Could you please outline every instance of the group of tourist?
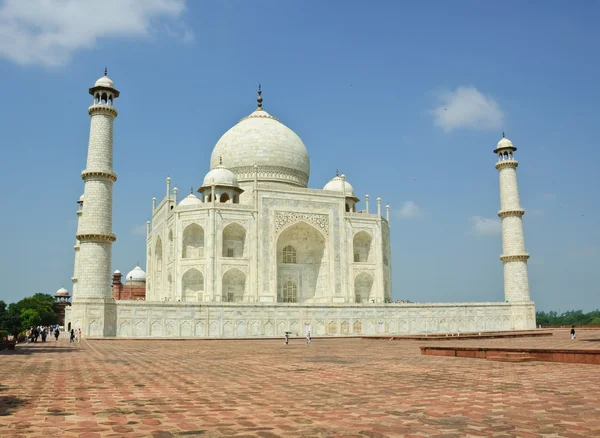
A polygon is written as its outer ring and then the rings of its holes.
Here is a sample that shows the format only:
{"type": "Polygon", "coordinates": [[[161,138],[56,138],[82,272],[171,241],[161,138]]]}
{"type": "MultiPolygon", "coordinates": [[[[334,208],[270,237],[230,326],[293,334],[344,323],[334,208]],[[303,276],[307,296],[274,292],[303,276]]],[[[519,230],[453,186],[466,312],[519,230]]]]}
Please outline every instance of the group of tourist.
{"type": "Polygon", "coordinates": [[[26,330],[25,336],[27,343],[32,342],[37,342],[40,337],[42,342],[46,342],[48,335],[53,334],[57,341],[60,334],[59,325],[51,325],[49,326],[42,326],[32,327],[26,330]]]}
{"type": "MultiPolygon", "coordinates": [[[[25,335],[26,343],[35,342],[41,337],[41,342],[46,342],[47,337],[52,334],[57,342],[60,335],[60,329],[58,325],[52,325],[48,326],[42,326],[32,327],[26,330],[25,335]]],[[[70,343],[79,343],[82,338],[82,334],[81,329],[75,330],[71,328],[69,335],[70,343]]]]}

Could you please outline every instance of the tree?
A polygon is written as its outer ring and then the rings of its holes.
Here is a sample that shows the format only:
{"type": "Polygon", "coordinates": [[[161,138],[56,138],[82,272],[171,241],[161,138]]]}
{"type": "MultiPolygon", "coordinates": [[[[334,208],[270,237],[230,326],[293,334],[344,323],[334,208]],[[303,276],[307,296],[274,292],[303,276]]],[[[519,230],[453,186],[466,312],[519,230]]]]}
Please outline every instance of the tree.
{"type": "Polygon", "coordinates": [[[42,318],[38,312],[34,309],[27,308],[20,311],[20,317],[21,327],[26,328],[35,327],[41,325],[42,318]]]}

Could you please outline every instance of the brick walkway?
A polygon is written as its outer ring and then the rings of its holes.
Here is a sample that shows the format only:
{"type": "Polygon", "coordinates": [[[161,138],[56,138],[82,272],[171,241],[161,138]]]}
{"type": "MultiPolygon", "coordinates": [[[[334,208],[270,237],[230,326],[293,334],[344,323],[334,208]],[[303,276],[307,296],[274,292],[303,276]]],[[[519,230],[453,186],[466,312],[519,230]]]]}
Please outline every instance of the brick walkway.
{"type": "MultiPolygon", "coordinates": [[[[551,436],[571,437],[600,436],[600,366],[534,362],[514,364],[475,359],[420,356],[419,341],[375,341],[356,339],[314,339],[310,348],[300,339],[292,339],[287,348],[282,340],[242,341],[191,340],[185,341],[92,340],[73,345],[63,340],[41,344],[17,346],[15,352],[0,351],[0,437],[60,436],[87,437],[122,436],[156,437],[187,436],[219,437],[223,436],[298,437],[351,436],[360,437],[436,436],[453,437],[473,436],[522,437],[551,436]]],[[[589,342],[584,339],[600,339],[600,331],[581,333],[577,342],[563,337],[519,339],[519,344],[548,347],[548,343],[599,347],[600,342],[589,342]]],[[[485,345],[514,344],[516,340],[485,340],[485,345]]]]}

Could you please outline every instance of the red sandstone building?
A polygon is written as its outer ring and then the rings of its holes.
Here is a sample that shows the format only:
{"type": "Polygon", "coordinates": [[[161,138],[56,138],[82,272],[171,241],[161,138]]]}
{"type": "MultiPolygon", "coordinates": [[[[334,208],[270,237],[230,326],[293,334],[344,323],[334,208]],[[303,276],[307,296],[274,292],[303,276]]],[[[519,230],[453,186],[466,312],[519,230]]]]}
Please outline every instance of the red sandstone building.
{"type": "Polygon", "coordinates": [[[63,287],[56,292],[55,297],[55,306],[57,311],[58,319],[58,326],[64,326],[65,316],[65,308],[71,305],[70,299],[71,297],[69,291],[63,287]]]}
{"type": "Polygon", "coordinates": [[[122,283],[122,274],[118,270],[114,272],[112,280],[112,286],[113,298],[116,300],[145,300],[146,290],[146,273],[137,265],[133,270],[129,272],[125,278],[125,284],[122,283]]]}

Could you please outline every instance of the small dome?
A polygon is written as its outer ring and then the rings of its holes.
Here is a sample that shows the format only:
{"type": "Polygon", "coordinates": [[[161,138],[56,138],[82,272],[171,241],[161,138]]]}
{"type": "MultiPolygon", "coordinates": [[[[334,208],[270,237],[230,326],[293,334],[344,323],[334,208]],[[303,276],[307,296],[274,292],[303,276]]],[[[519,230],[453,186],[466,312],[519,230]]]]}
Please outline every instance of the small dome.
{"type": "Polygon", "coordinates": [[[221,165],[209,171],[206,175],[203,181],[202,187],[209,187],[213,185],[220,186],[235,187],[239,187],[237,179],[234,173],[228,169],[221,165]]]}
{"type": "Polygon", "coordinates": [[[115,269],[114,274],[120,274],[122,273],[118,270],[116,270],[115,269]]]}
{"type": "Polygon", "coordinates": [[[131,281],[144,282],[146,281],[146,273],[138,266],[137,265],[134,269],[127,274],[126,279],[127,282],[131,281]]]}
{"type": "Polygon", "coordinates": [[[191,193],[179,203],[178,206],[179,206],[202,205],[202,201],[192,193],[191,193]]]}
{"type": "Polygon", "coordinates": [[[96,81],[94,87],[98,87],[115,88],[114,83],[108,76],[104,75],[96,81]]]}
{"type": "Polygon", "coordinates": [[[323,190],[334,191],[342,193],[345,191],[346,196],[347,197],[355,197],[354,189],[351,184],[347,181],[343,181],[341,176],[336,176],[323,187],[323,190]]]}
{"type": "Polygon", "coordinates": [[[55,296],[60,297],[70,296],[70,294],[68,290],[63,287],[62,287],[56,292],[55,296]]]}
{"type": "Polygon", "coordinates": [[[512,142],[508,139],[504,137],[498,142],[497,147],[498,149],[503,148],[510,148],[514,147],[512,142]]]}

